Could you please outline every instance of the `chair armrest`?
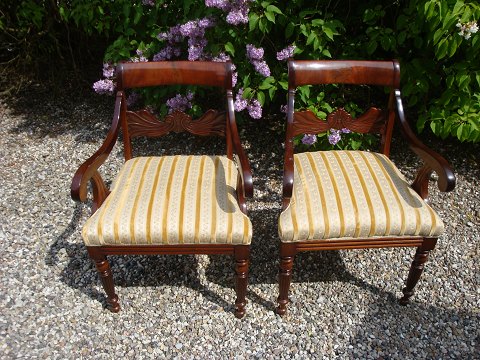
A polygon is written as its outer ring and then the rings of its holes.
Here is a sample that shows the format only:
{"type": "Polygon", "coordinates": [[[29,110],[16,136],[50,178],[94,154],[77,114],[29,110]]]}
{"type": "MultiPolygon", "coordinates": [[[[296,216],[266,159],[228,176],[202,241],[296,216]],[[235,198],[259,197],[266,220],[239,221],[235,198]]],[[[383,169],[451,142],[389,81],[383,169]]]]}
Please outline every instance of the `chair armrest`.
{"type": "Polygon", "coordinates": [[[294,161],[293,154],[294,150],[293,141],[293,131],[294,111],[294,107],[295,89],[289,89],[288,94],[288,111],[287,115],[286,136],[284,155],[283,180],[282,197],[282,206],[284,211],[289,204],[292,196],[294,180],[294,161]]]}
{"type": "Polygon", "coordinates": [[[229,131],[233,145],[234,151],[236,155],[238,168],[241,178],[243,186],[243,193],[244,197],[251,198],[253,197],[253,181],[251,168],[247,157],[241,144],[236,123],[235,118],[233,107],[233,102],[232,97],[228,96],[228,125],[231,131],[229,131]]]}
{"type": "Polygon", "coordinates": [[[435,171],[439,178],[438,181],[438,187],[440,191],[445,192],[451,191],[455,188],[456,180],[454,173],[450,164],[440,155],[421,142],[414,134],[407,122],[404,114],[400,91],[395,89],[395,95],[397,111],[398,116],[403,136],[404,136],[413,152],[415,152],[425,163],[418,173],[414,183],[417,193],[420,188],[425,189],[425,184],[428,180],[432,171],[435,171]]]}
{"type": "Polygon", "coordinates": [[[71,196],[73,200],[85,202],[87,197],[87,185],[90,180],[94,187],[94,201],[99,206],[99,202],[95,197],[98,196],[106,196],[108,192],[98,171],[98,168],[105,162],[117,140],[119,128],[121,109],[123,105],[123,92],[119,91],[116,95],[114,114],[111,126],[106,138],[100,148],[78,168],[73,178],[71,185],[71,196]]]}

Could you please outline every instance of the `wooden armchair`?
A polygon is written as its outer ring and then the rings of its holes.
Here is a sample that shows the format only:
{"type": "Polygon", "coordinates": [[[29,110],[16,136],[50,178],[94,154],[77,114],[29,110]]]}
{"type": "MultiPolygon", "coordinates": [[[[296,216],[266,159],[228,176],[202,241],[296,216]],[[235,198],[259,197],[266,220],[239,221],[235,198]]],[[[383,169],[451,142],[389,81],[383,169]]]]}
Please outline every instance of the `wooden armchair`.
{"type": "Polygon", "coordinates": [[[395,247],[417,247],[400,303],[407,304],[418,281],[428,257],[444,227],[439,217],[427,203],[428,182],[433,171],[438,175],[438,187],[443,193],[455,188],[455,176],[447,161],[418,140],[410,128],[405,118],[399,86],[400,80],[400,67],[397,61],[297,61],[289,60],[288,64],[289,80],[287,122],[283,183],[283,210],[279,218],[280,256],[279,294],[277,312],[282,315],[286,312],[294,257],[300,251],[395,247]],[[294,111],[294,104],[296,87],[309,84],[330,84],[375,85],[389,88],[390,94],[386,110],[371,108],[355,120],[341,107],[328,115],[326,121],[320,120],[310,111],[294,111]],[[346,129],[354,132],[380,134],[380,152],[331,150],[294,154],[293,138],[300,134],[317,134],[333,129],[346,129]],[[417,154],[424,163],[410,186],[395,165],[390,161],[389,156],[393,127],[396,119],[411,150],[417,154]]]}
{"type": "Polygon", "coordinates": [[[113,121],[105,141],[98,151],[80,166],[74,176],[71,187],[72,199],[85,202],[87,198],[87,184],[91,182],[93,193],[93,213],[84,226],[82,233],[89,254],[95,263],[103,285],[111,311],[118,312],[120,308],[107,255],[149,254],[231,254],[235,256],[236,288],[235,315],[240,318],[245,313],[249,252],[252,230],[251,223],[247,216],[245,198],[253,195],[252,177],[250,166],[241,145],[235,120],[232,89],[232,63],[210,62],[166,62],[122,63],[117,66],[117,89],[113,121]],[[146,110],[128,111],[124,90],[130,88],[169,85],[173,84],[207,86],[223,89],[226,101],[226,111],[209,110],[196,121],[183,112],[175,111],[160,120],[146,110]],[[199,136],[216,135],[226,138],[226,156],[186,156],[132,157],[132,138],[140,136],[158,137],[173,131],[177,133],[186,131],[199,136]],[[113,184],[111,191],[106,187],[98,170],[105,161],[116,142],[120,127],[123,135],[125,163],[113,184]]]}

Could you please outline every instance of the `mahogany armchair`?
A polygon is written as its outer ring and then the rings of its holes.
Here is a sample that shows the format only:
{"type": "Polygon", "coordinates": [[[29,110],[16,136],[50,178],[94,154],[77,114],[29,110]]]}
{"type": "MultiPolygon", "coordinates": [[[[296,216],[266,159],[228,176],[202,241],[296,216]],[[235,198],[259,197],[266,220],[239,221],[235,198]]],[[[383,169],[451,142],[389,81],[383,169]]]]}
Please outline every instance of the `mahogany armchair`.
{"type": "Polygon", "coordinates": [[[298,252],[303,251],[395,247],[416,247],[416,253],[413,260],[400,303],[407,304],[419,279],[430,251],[434,249],[438,236],[445,230],[441,219],[428,204],[428,183],[433,171],[438,175],[438,187],[443,193],[455,188],[455,176],[447,161],[417,139],[405,119],[399,86],[400,80],[400,68],[397,61],[299,61],[289,60],[288,65],[289,87],[283,182],[283,210],[279,218],[280,254],[279,294],[277,312],[282,316],[286,311],[294,257],[298,252]],[[325,121],[319,119],[310,111],[295,111],[294,106],[296,87],[309,84],[340,84],[384,86],[390,90],[386,110],[381,110],[373,107],[355,119],[341,107],[328,115],[325,121]],[[380,152],[350,151],[335,150],[299,153],[294,154],[293,137],[302,134],[315,134],[343,128],[360,133],[374,133],[380,136],[380,152]],[[394,122],[397,122],[410,148],[423,162],[412,185],[408,183],[389,157],[394,122]]]}
{"type": "Polygon", "coordinates": [[[232,63],[212,62],[165,61],[142,63],[122,63],[118,65],[116,74],[117,84],[116,100],[112,125],[101,148],[80,166],[74,176],[71,187],[72,199],[84,202],[87,198],[87,184],[91,183],[93,194],[93,213],[84,226],[82,234],[89,255],[95,263],[107,297],[107,302],[111,311],[118,312],[120,308],[107,255],[149,254],[231,254],[235,257],[236,287],[235,316],[240,318],[244,315],[252,226],[247,214],[245,198],[253,195],[251,168],[240,142],[235,119],[232,89],[232,63]],[[128,111],[124,89],[174,84],[206,86],[220,88],[219,104],[225,99],[225,111],[209,110],[195,121],[187,114],[176,110],[160,120],[147,110],[128,111]],[[177,133],[185,131],[201,136],[220,136],[226,139],[226,156],[196,156],[180,155],[170,156],[132,157],[132,138],[142,136],[157,137],[173,132],[177,133]],[[100,175],[99,167],[104,163],[116,142],[121,127],[123,138],[125,163],[109,191],[100,175]]]}

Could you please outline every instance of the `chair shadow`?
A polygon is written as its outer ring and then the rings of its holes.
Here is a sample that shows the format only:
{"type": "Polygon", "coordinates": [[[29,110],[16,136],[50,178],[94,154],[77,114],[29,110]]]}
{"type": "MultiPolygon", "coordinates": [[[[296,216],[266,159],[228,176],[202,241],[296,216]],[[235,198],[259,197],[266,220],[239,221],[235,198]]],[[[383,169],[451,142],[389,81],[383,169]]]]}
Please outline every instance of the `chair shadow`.
{"type": "MultiPolygon", "coordinates": [[[[376,295],[382,295],[389,303],[393,304],[399,301],[394,294],[381,290],[380,288],[357,277],[347,270],[340,251],[314,251],[298,253],[295,257],[292,273],[292,283],[299,282],[311,282],[326,283],[337,281],[353,284],[376,295]]],[[[279,250],[279,239],[277,234],[276,221],[279,211],[275,209],[269,210],[254,210],[249,213],[253,228],[262,234],[271,234],[270,237],[255,238],[255,231],[252,240],[248,281],[249,285],[278,284],[279,250]]],[[[210,256],[210,264],[206,272],[207,279],[224,287],[232,287],[234,265],[231,257],[223,256],[210,256]],[[225,269],[232,270],[225,275],[225,269]]],[[[267,299],[256,293],[250,286],[247,293],[248,299],[270,311],[275,311],[278,288],[267,299]]],[[[409,271],[406,267],[405,272],[409,271]]]]}
{"type": "MultiPolygon", "coordinates": [[[[198,274],[198,261],[194,255],[153,255],[149,256],[139,255],[130,255],[126,256],[108,256],[113,273],[115,285],[123,287],[143,287],[147,286],[159,288],[163,286],[171,286],[175,287],[184,286],[199,292],[208,300],[227,310],[234,310],[233,306],[216,293],[201,283],[198,274]],[[171,269],[179,270],[172,275],[171,269]]],[[[61,272],[61,281],[70,287],[81,292],[92,299],[100,302],[106,308],[106,297],[103,290],[98,291],[96,287],[101,283],[93,262],[89,257],[84,244],[69,243],[68,239],[78,231],[80,220],[82,216],[83,204],[76,204],[69,225],[53,242],[45,258],[45,263],[50,266],[55,266],[59,261],[59,252],[64,250],[68,256],[68,263],[61,272]]]]}

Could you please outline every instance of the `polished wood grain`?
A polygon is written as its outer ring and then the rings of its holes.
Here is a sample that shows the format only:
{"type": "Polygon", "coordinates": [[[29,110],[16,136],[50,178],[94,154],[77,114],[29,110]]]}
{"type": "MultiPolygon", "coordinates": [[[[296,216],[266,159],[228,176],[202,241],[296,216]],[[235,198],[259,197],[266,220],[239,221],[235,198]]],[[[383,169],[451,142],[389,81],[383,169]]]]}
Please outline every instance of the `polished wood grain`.
{"type": "MultiPolygon", "coordinates": [[[[96,211],[110,194],[100,174],[99,168],[107,159],[122,129],[125,161],[133,158],[132,138],[141,136],[158,137],[171,133],[187,132],[200,136],[220,136],[225,139],[228,159],[235,159],[239,172],[237,180],[237,196],[240,209],[247,215],[246,198],[253,197],[253,184],[250,164],[241,144],[235,119],[232,85],[232,64],[219,62],[162,61],[162,62],[120,63],[117,68],[117,91],[112,124],[105,140],[100,148],[79,167],[72,180],[71,191],[72,198],[77,201],[87,201],[87,184],[92,183],[93,197],[92,214],[96,211]],[[145,109],[137,111],[128,111],[124,90],[131,88],[170,85],[175,84],[186,85],[213,86],[219,88],[223,92],[226,111],[211,109],[196,119],[180,111],[174,111],[163,119],[159,119],[145,109]]],[[[107,295],[107,302],[111,311],[117,312],[121,309],[114,288],[113,274],[106,256],[113,255],[125,255],[134,254],[138,255],[211,254],[225,254],[235,256],[235,289],[237,296],[235,302],[235,317],[242,318],[245,313],[250,245],[212,244],[198,244],[186,245],[182,245],[108,246],[87,246],[88,253],[95,263],[104,289],[107,295]]]]}
{"type": "Polygon", "coordinates": [[[371,108],[366,112],[357,118],[354,118],[342,108],[338,108],[327,116],[326,121],[320,120],[311,110],[298,111],[294,113],[293,132],[293,136],[295,136],[306,133],[311,133],[315,134],[328,131],[330,129],[343,129],[345,128],[358,133],[383,133],[385,128],[386,112],[376,108],[371,108]]]}
{"type": "Polygon", "coordinates": [[[191,116],[181,111],[176,110],[169,114],[161,121],[150,112],[144,109],[139,111],[128,111],[126,114],[130,137],[133,138],[142,136],[157,137],[163,136],[171,132],[179,133],[184,132],[188,132],[194,135],[203,136],[225,136],[226,122],[226,116],[224,112],[211,109],[197,119],[193,120],[191,116]]]}
{"type": "MultiPolygon", "coordinates": [[[[428,184],[434,171],[438,176],[438,189],[444,192],[453,190],[455,186],[455,176],[449,163],[440,155],[422,143],[411,130],[405,116],[399,87],[400,83],[400,64],[396,61],[377,61],[303,60],[288,60],[289,79],[287,109],[287,121],[284,158],[282,200],[283,211],[287,208],[292,197],[294,178],[294,163],[293,158],[294,150],[293,137],[304,133],[316,134],[333,129],[347,128],[355,132],[380,134],[380,152],[389,157],[394,124],[397,123],[410,148],[423,161],[411,186],[422,198],[428,201],[428,184]],[[371,108],[364,114],[355,119],[341,107],[327,116],[326,121],[319,119],[310,111],[295,111],[295,96],[298,85],[336,84],[375,85],[387,87],[390,93],[386,110],[375,107],[371,108]]],[[[288,294],[293,268],[293,259],[298,252],[307,251],[400,247],[416,247],[417,249],[400,303],[405,306],[413,294],[413,289],[418,282],[429,253],[435,246],[437,238],[414,237],[385,237],[334,239],[317,239],[306,242],[280,243],[279,291],[277,312],[282,315],[287,312],[288,294]]]]}

